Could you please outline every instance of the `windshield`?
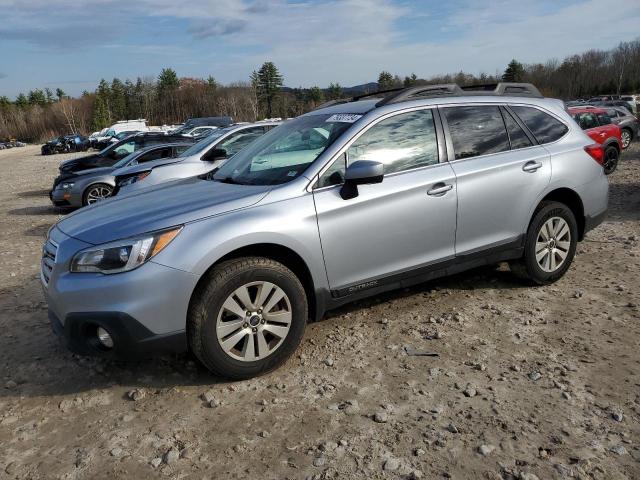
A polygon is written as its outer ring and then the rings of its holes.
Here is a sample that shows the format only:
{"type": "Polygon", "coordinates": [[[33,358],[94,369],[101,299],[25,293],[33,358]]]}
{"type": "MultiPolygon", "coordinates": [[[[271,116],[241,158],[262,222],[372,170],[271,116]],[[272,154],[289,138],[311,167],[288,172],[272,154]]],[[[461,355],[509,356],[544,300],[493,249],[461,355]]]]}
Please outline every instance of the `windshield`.
{"type": "Polygon", "coordinates": [[[186,157],[198,154],[203,151],[213,143],[220,137],[229,131],[229,129],[219,129],[212,131],[212,133],[202,140],[192,146],[183,152],[179,157],[186,157]]]}
{"type": "Polygon", "coordinates": [[[262,185],[274,185],[288,182],[298,177],[308,166],[346,130],[350,127],[355,117],[348,115],[331,115],[326,114],[302,116],[287,122],[269,132],[239,152],[219,169],[213,180],[243,184],[262,185]],[[340,121],[350,117],[347,121],[340,121]]]}

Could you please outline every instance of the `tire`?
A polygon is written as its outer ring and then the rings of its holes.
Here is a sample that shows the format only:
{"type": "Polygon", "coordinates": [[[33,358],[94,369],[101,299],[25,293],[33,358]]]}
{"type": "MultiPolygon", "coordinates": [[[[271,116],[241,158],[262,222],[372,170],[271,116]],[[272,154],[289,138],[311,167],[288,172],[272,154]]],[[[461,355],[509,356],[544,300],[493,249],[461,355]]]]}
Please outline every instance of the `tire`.
{"type": "Polygon", "coordinates": [[[604,154],[604,164],[603,166],[605,175],[611,175],[616,169],[618,165],[620,154],[620,152],[618,148],[612,145],[608,145],[610,146],[605,147],[604,154]]]}
{"type": "Polygon", "coordinates": [[[189,347],[198,359],[215,375],[237,380],[246,379],[269,372],[284,363],[295,351],[302,340],[308,316],[308,305],[305,291],[299,279],[285,266],[271,259],[260,257],[245,257],[221,263],[210,272],[195,292],[188,311],[187,328],[189,347]],[[280,292],[285,295],[276,304],[269,305],[280,297],[280,292]],[[285,332],[287,316],[289,320],[288,331],[285,332]],[[238,312],[233,314],[229,307],[238,312]],[[270,332],[277,332],[279,336],[270,332]]]}
{"type": "Polygon", "coordinates": [[[578,235],[577,221],[572,211],[564,203],[552,202],[542,202],[534,215],[527,232],[525,241],[524,254],[520,260],[510,263],[511,270],[518,276],[534,284],[543,285],[551,284],[561,278],[570,267],[576,251],[578,235]],[[556,225],[558,229],[551,236],[545,229],[552,225],[556,225]],[[543,249],[539,248],[545,243],[549,245],[543,249]],[[546,241],[545,236],[554,242],[546,241]],[[569,236],[565,232],[565,225],[569,236]],[[551,262],[556,262],[555,267],[551,262]]]}
{"type": "Polygon", "coordinates": [[[621,132],[622,140],[622,147],[623,149],[627,149],[633,139],[633,135],[631,131],[627,128],[623,128],[621,132]]]}
{"type": "Polygon", "coordinates": [[[107,184],[101,183],[97,183],[88,186],[85,190],[83,194],[82,201],[83,207],[97,202],[111,196],[113,192],[113,186],[107,184]]]}

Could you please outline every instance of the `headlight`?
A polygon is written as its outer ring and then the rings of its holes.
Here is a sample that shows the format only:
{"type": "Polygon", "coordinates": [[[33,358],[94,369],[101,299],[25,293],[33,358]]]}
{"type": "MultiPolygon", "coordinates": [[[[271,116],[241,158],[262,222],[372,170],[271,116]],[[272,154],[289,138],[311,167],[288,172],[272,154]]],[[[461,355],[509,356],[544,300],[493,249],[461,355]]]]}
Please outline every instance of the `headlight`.
{"type": "Polygon", "coordinates": [[[65,182],[61,184],[62,189],[70,189],[74,187],[75,183],[73,182],[65,182]]]}
{"type": "Polygon", "coordinates": [[[92,247],[79,252],[71,260],[70,272],[96,272],[107,274],[124,272],[137,268],[159,253],[179,234],[183,227],[179,226],[171,229],[149,233],[141,236],[92,247]]]}
{"type": "Polygon", "coordinates": [[[120,187],[124,187],[130,185],[131,185],[147,177],[151,172],[152,171],[145,171],[125,178],[119,182],[118,181],[118,186],[120,187]]]}

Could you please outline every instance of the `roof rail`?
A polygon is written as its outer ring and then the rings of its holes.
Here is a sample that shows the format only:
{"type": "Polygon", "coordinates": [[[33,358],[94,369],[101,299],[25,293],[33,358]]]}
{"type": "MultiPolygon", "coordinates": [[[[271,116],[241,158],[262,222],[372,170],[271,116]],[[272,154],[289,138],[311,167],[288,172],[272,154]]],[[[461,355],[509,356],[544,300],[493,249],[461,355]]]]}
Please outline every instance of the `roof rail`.
{"type": "Polygon", "coordinates": [[[386,95],[375,104],[376,107],[424,98],[447,96],[514,96],[544,98],[539,90],[530,83],[500,82],[493,84],[483,84],[464,86],[460,86],[454,83],[417,86],[405,88],[396,88],[368,93],[344,99],[332,100],[318,106],[313,110],[317,110],[331,106],[358,101],[365,98],[386,95]]]}

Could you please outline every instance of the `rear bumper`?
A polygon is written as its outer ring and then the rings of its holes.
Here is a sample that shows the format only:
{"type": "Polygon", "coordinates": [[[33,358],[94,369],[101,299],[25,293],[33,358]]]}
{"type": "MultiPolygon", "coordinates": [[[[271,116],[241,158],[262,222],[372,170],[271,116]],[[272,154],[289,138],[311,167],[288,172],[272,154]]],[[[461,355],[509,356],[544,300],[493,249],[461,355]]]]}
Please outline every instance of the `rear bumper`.
{"type": "Polygon", "coordinates": [[[67,315],[63,325],[53,311],[49,309],[49,318],[53,331],[62,341],[69,350],[82,355],[87,355],[124,360],[132,360],[165,354],[180,353],[187,351],[186,331],[181,331],[159,335],[152,332],[139,322],[127,314],[120,312],[91,312],[71,313],[67,315]],[[113,348],[107,348],[98,340],[97,333],[98,326],[104,328],[110,335],[113,341],[113,348]]]}

